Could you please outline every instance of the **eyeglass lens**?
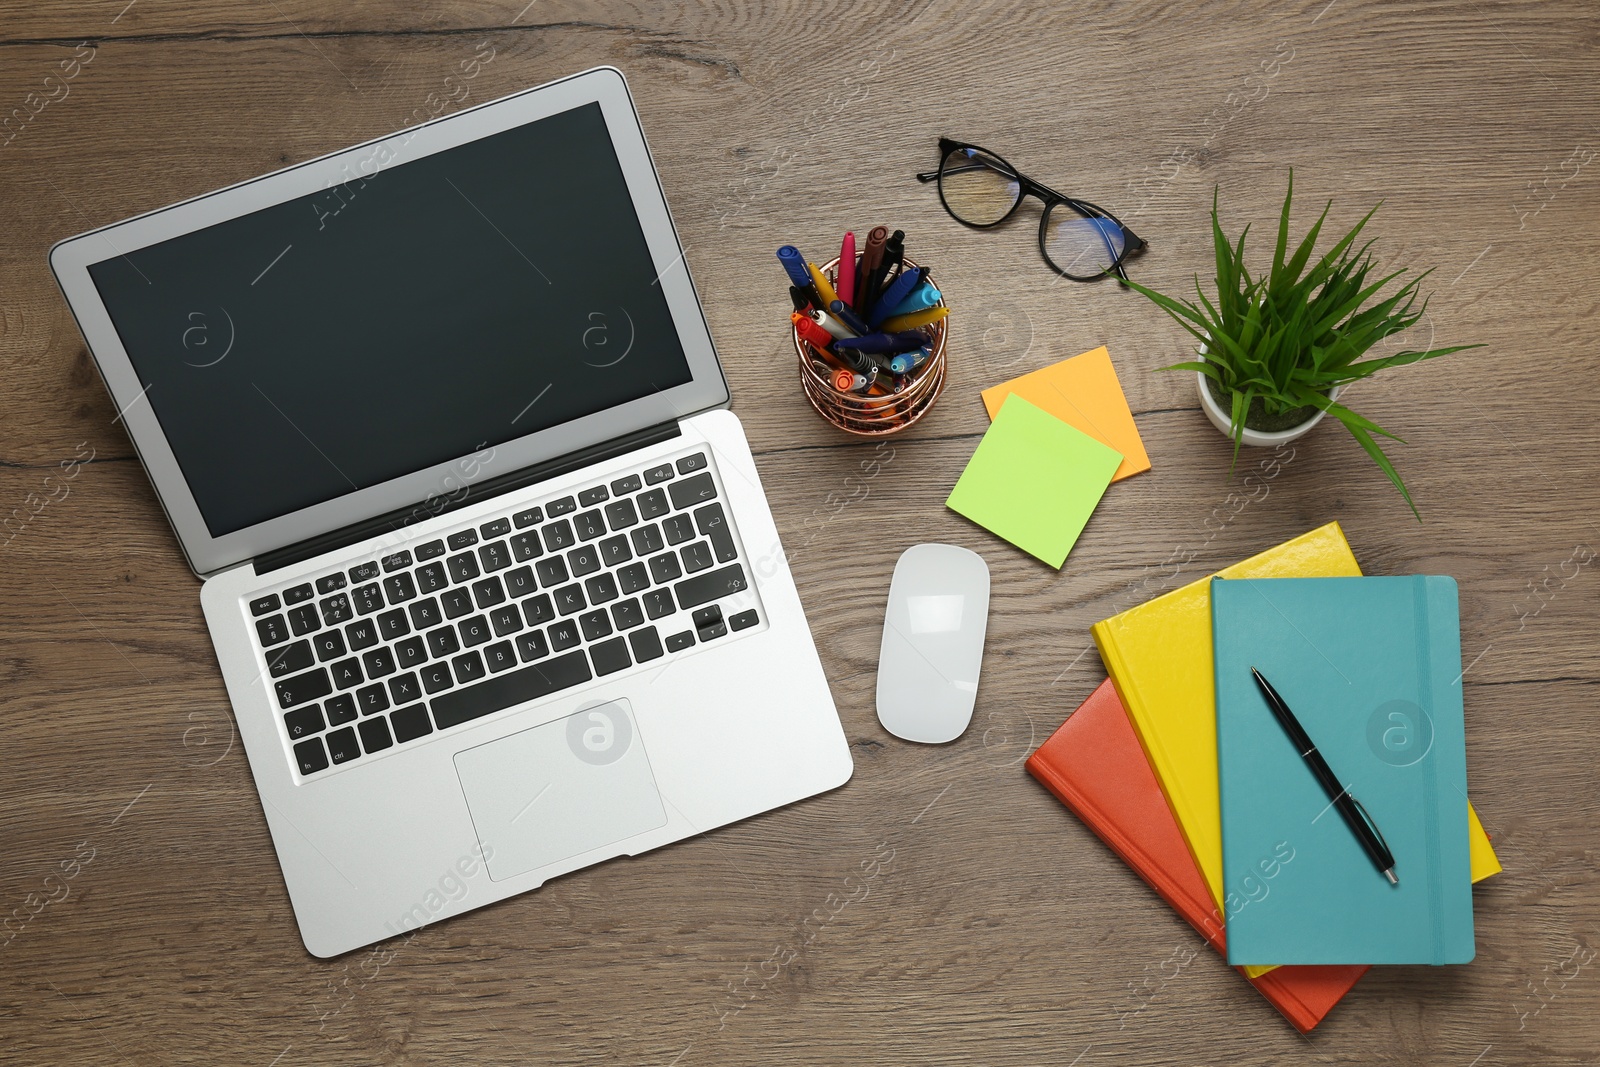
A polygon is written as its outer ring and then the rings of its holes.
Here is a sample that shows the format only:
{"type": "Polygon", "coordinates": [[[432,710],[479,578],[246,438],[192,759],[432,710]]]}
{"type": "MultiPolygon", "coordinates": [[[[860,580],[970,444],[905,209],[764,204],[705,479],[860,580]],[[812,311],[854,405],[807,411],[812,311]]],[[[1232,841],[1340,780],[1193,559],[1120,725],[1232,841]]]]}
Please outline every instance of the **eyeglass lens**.
{"type": "Polygon", "coordinates": [[[1015,207],[1021,196],[1020,182],[1003,162],[979,149],[964,147],[954,149],[945,156],[939,172],[939,189],[949,211],[963,222],[980,226],[991,225],[1001,220],[1015,207]]]}
{"type": "Polygon", "coordinates": [[[1112,269],[1125,253],[1126,241],[1122,228],[1112,220],[1101,216],[1084,216],[1065,203],[1051,204],[1044,224],[1043,245],[1046,256],[1057,269],[1070,277],[1095,277],[1112,269]]]}

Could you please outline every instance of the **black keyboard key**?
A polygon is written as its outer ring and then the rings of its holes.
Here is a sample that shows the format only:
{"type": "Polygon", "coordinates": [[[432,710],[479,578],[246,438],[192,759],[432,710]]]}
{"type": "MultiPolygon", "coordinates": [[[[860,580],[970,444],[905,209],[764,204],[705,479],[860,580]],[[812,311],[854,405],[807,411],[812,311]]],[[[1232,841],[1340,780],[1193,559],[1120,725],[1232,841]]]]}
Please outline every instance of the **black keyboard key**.
{"type": "Polygon", "coordinates": [[[355,694],[358,706],[364,716],[369,716],[388,709],[390,704],[385,688],[382,684],[373,684],[358,690],[355,694]]]}
{"type": "Polygon", "coordinates": [[[665,491],[661,489],[655,489],[640,495],[637,499],[638,512],[645,519],[657,518],[668,513],[671,509],[665,491]]]}
{"type": "Polygon", "coordinates": [[[483,609],[504,603],[507,598],[499,577],[491,576],[473,584],[471,588],[476,605],[479,609],[483,609]]]}
{"type": "Polygon", "coordinates": [[[559,613],[564,616],[570,615],[583,610],[587,605],[581,588],[578,584],[574,583],[555,590],[554,595],[555,605],[559,613]]]}
{"type": "Polygon", "coordinates": [[[307,582],[285,590],[283,594],[284,605],[292,605],[309,601],[314,595],[311,585],[307,582]]]}
{"type": "Polygon", "coordinates": [[[601,559],[605,566],[614,568],[632,559],[632,553],[624,536],[618,535],[601,540],[598,545],[601,559]]]}
{"type": "Polygon", "coordinates": [[[697,630],[701,642],[705,642],[717,638],[726,634],[727,630],[726,624],[722,622],[718,622],[713,626],[697,630]]]}
{"type": "Polygon", "coordinates": [[[569,514],[576,510],[577,505],[573,497],[568,496],[549,502],[546,506],[549,517],[554,517],[569,514]]]}
{"type": "Polygon", "coordinates": [[[280,706],[286,710],[329,695],[333,690],[327,671],[321,667],[274,683],[280,706]]]}
{"type": "Polygon", "coordinates": [[[705,629],[723,621],[723,615],[719,605],[712,606],[695,610],[691,615],[692,622],[696,629],[705,629]]]}
{"type": "Polygon", "coordinates": [[[542,534],[545,547],[551,551],[559,551],[570,547],[577,542],[570,524],[566,519],[561,521],[549,524],[542,528],[542,534]]]}
{"type": "Polygon", "coordinates": [[[582,577],[599,570],[601,565],[599,552],[596,546],[590,545],[584,545],[568,553],[567,557],[571,572],[573,577],[582,577]]]}
{"type": "Polygon", "coordinates": [[[349,576],[352,583],[360,583],[378,577],[380,571],[376,561],[368,561],[349,569],[349,576]]]}
{"type": "Polygon", "coordinates": [[[608,499],[609,495],[607,488],[603,485],[589,488],[579,493],[577,499],[579,506],[586,507],[599,503],[608,499]]]}
{"type": "Polygon", "coordinates": [[[331,626],[345,622],[352,618],[354,613],[349,601],[348,595],[344,593],[338,593],[320,601],[319,605],[324,623],[331,626]]]}
{"type": "Polygon", "coordinates": [[[260,642],[263,646],[268,647],[281,643],[291,636],[283,615],[274,615],[257,621],[256,626],[260,642]]]}
{"type": "Polygon", "coordinates": [[[635,492],[642,487],[642,482],[640,476],[636,474],[631,474],[615,480],[610,483],[611,490],[614,495],[620,496],[635,492]]]}
{"type": "Polygon", "coordinates": [[[351,657],[334,663],[330,668],[333,682],[338,689],[347,690],[363,683],[365,678],[361,670],[358,658],[351,657]]]}
{"type": "Polygon", "coordinates": [[[573,521],[579,539],[583,541],[590,541],[607,533],[604,521],[599,510],[591,510],[579,514],[573,521]]]}
{"type": "Polygon", "coordinates": [[[458,550],[478,543],[478,535],[475,530],[467,529],[448,535],[446,539],[449,550],[458,550]]]}
{"type": "Polygon", "coordinates": [[[534,592],[538,588],[531,567],[518,567],[506,573],[503,578],[506,592],[511,599],[519,599],[534,592]]]}
{"type": "Polygon", "coordinates": [[[510,566],[512,562],[512,556],[505,541],[496,541],[480,547],[478,551],[480,560],[485,573],[492,573],[510,566]]]}
{"type": "Polygon", "coordinates": [[[643,596],[644,607],[649,618],[654,619],[672,614],[676,609],[670,590],[665,588],[651,590],[643,596]]]}
{"type": "Polygon", "coordinates": [[[628,653],[626,639],[620,637],[593,646],[589,649],[596,676],[605,676],[627,668],[633,664],[628,653]]]}
{"type": "Polygon", "coordinates": [[[728,621],[730,627],[734,632],[756,625],[759,620],[757,613],[753,608],[731,616],[728,621]]]}
{"type": "Polygon", "coordinates": [[[438,601],[431,597],[413,604],[408,609],[413,627],[418,630],[425,630],[437,625],[443,620],[438,601]]]}
{"type": "Polygon", "coordinates": [[[249,602],[252,616],[259,616],[271,611],[277,611],[281,605],[277,594],[269,594],[249,602]]]}
{"type": "Polygon", "coordinates": [[[748,586],[742,566],[737,563],[711,571],[703,572],[677,584],[674,588],[680,608],[687,609],[742,591],[748,586]]]}
{"type": "Polygon", "coordinates": [[[614,578],[610,573],[602,573],[590,578],[584,583],[590,603],[598,605],[606,603],[617,598],[618,592],[614,578]]]}
{"type": "Polygon", "coordinates": [[[570,618],[551,625],[547,630],[551,647],[555,652],[560,652],[578,645],[581,639],[576,622],[570,618]]]}
{"type": "Polygon", "coordinates": [[[516,665],[517,657],[511,641],[503,641],[487,646],[483,651],[484,662],[490,673],[499,673],[516,665]]]}
{"type": "Polygon", "coordinates": [[[464,588],[453,588],[442,594],[440,600],[446,619],[455,619],[469,613],[473,610],[472,599],[468,590],[464,588]]]}
{"type": "Polygon", "coordinates": [[[378,639],[375,623],[370,619],[362,619],[349,625],[344,629],[351,651],[358,651],[372,646],[377,643],[378,639]]]}
{"type": "Polygon", "coordinates": [[[349,694],[341,694],[330,698],[323,702],[323,707],[329,726],[337,726],[353,721],[359,716],[353,695],[349,694]]]}
{"type": "Polygon", "coordinates": [[[367,615],[382,609],[386,605],[379,586],[376,582],[354,588],[351,594],[357,612],[362,615],[367,615]]]}
{"type": "Polygon", "coordinates": [[[401,550],[381,558],[380,563],[385,573],[389,573],[412,566],[413,560],[409,550],[401,550]]]}
{"type": "Polygon", "coordinates": [[[457,681],[464,685],[478,680],[486,676],[487,672],[482,658],[477,651],[471,651],[456,657],[451,661],[457,681]]]}
{"type": "Polygon", "coordinates": [[[515,605],[508,605],[489,612],[490,622],[494,630],[495,636],[501,636],[521,630],[523,626],[521,613],[515,605]]]}
{"type": "Polygon", "coordinates": [[[637,599],[630,598],[612,606],[611,611],[613,621],[617,630],[626,630],[641,625],[645,622],[645,618],[642,607],[637,599]]]}
{"type": "Polygon", "coordinates": [[[443,562],[435,562],[420,568],[416,571],[416,581],[423,594],[434,593],[448,587],[449,583],[443,562]]]}
{"type": "Polygon", "coordinates": [[[533,630],[517,636],[515,642],[520,659],[524,662],[542,658],[549,654],[550,650],[543,633],[538,630],[533,630]]]}
{"type": "Polygon", "coordinates": [[[407,669],[419,666],[426,662],[430,657],[424,640],[421,636],[415,636],[399,642],[394,647],[395,656],[398,666],[403,669],[407,669]]]}
{"type": "Polygon", "coordinates": [[[422,561],[436,558],[444,554],[446,549],[443,541],[437,539],[416,547],[415,551],[416,559],[422,561]]]}
{"type": "Polygon", "coordinates": [[[314,665],[311,642],[302,639],[268,654],[267,658],[271,677],[280,678],[295,674],[314,665]]]}
{"type": "Polygon", "coordinates": [[[681,576],[682,571],[677,558],[674,554],[669,552],[654,557],[649,560],[649,566],[654,582],[658,584],[671,581],[681,576]]]}
{"type": "Polygon", "coordinates": [[[405,636],[410,633],[411,629],[404,610],[397,608],[380,614],[377,618],[378,631],[382,639],[386,641],[394,641],[405,636]]]}
{"type": "Polygon", "coordinates": [[[522,529],[543,521],[543,513],[541,508],[535,507],[513,514],[513,521],[517,529],[522,529]]]}
{"type": "Polygon", "coordinates": [[[477,615],[468,619],[464,619],[457,624],[463,646],[469,648],[487,642],[493,635],[485,615],[477,615]]]}
{"type": "Polygon", "coordinates": [[[630,535],[634,549],[641,555],[647,555],[658,552],[663,548],[664,544],[659,527],[652,523],[633,531],[630,535]]]}
{"type": "Polygon", "coordinates": [[[446,728],[586,682],[592,677],[585,654],[580,650],[494,676],[477,685],[438,696],[432,703],[435,719],[440,728],[446,728]]]}
{"type": "Polygon", "coordinates": [[[391,714],[390,721],[395,739],[398,743],[404,743],[432,732],[433,727],[429,719],[426,707],[421,705],[398,710],[391,714]]]}
{"type": "Polygon", "coordinates": [[[345,588],[347,584],[347,580],[345,574],[341,572],[336,572],[317,579],[316,584],[317,594],[324,595],[345,588]]]}
{"type": "Polygon", "coordinates": [[[326,742],[334,764],[342,764],[358,757],[362,754],[357,741],[356,730],[350,726],[327,735],[326,742]]]}
{"type": "Polygon", "coordinates": [[[607,613],[603,610],[594,610],[581,615],[578,620],[586,640],[593,642],[609,635],[613,630],[607,613]]]}
{"type": "Polygon", "coordinates": [[[669,517],[661,522],[667,545],[676,545],[694,538],[695,534],[692,522],[689,516],[685,514],[680,514],[669,517]]]}
{"type": "Polygon", "coordinates": [[[544,550],[537,531],[531,531],[524,533],[518,534],[508,539],[515,561],[521,562],[541,556],[544,550]]]}
{"type": "Polygon", "coordinates": [[[716,490],[709,471],[674,483],[668,489],[675,508],[681,510],[713,499],[716,495],[716,490]]]}
{"type": "Polygon", "coordinates": [[[379,679],[395,672],[396,667],[392,651],[385,645],[363,654],[362,660],[368,677],[372,679],[379,679]]]}
{"type": "Polygon", "coordinates": [[[437,662],[423,668],[419,673],[425,690],[430,694],[434,694],[450,688],[455,684],[447,663],[437,662]]]}
{"type": "Polygon", "coordinates": [[[647,588],[651,585],[645,563],[639,562],[621,568],[617,571],[616,575],[620,590],[624,594],[638,592],[647,588]]]}
{"type": "Polygon", "coordinates": [[[422,694],[421,684],[414,672],[408,671],[389,680],[388,684],[390,695],[395,706],[402,706],[421,698],[422,694]]]}
{"type": "Polygon", "coordinates": [[[369,754],[389,748],[393,744],[386,718],[379,717],[362,721],[358,725],[363,749],[369,754]]]}
{"type": "Polygon", "coordinates": [[[648,627],[629,634],[629,641],[635,662],[642,663],[661,657],[664,653],[660,639],[655,627],[648,627]]]}
{"type": "Polygon", "coordinates": [[[384,581],[383,588],[391,605],[401,604],[416,597],[417,591],[410,573],[400,573],[391,576],[384,581]]]}
{"type": "Polygon", "coordinates": [[[666,640],[665,645],[668,652],[675,652],[695,645],[695,637],[693,631],[685,631],[669,636],[666,640]]]}
{"type": "Polygon", "coordinates": [[[318,705],[313,704],[285,713],[284,719],[290,738],[296,740],[321,732],[325,727],[322,712],[318,705]]]}
{"type": "Polygon", "coordinates": [[[678,459],[676,464],[677,472],[681,475],[706,468],[707,460],[704,453],[697,453],[690,456],[678,459]]]}
{"type": "Polygon", "coordinates": [[[466,582],[478,577],[481,573],[474,555],[469,552],[463,552],[448,559],[449,572],[453,580],[458,583],[466,582]]]}
{"type": "Polygon", "coordinates": [[[539,583],[542,587],[547,589],[565,582],[569,579],[564,558],[560,556],[556,556],[541,561],[535,565],[539,583]]]}
{"type": "Polygon", "coordinates": [[[696,510],[694,514],[696,525],[700,533],[709,538],[718,563],[726,563],[736,558],[737,552],[731,532],[720,504],[712,503],[696,510]]]}
{"type": "Polygon", "coordinates": [[[525,619],[530,626],[536,626],[550,621],[556,617],[550,597],[544,593],[524,601],[522,606],[525,619]]]}
{"type": "Polygon", "coordinates": [[[329,763],[321,738],[314,737],[294,745],[295,756],[299,771],[303,775],[308,775],[327,768],[329,763]]]}
{"type": "Polygon", "coordinates": [[[427,645],[434,658],[440,658],[457,652],[461,647],[454,628],[446,625],[429,632],[426,636],[427,645]]]}
{"type": "Polygon", "coordinates": [[[344,655],[347,651],[342,632],[336,629],[331,629],[316,635],[312,640],[312,644],[316,652],[318,661],[324,662],[344,655]]]}
{"type": "Polygon", "coordinates": [[[644,471],[644,482],[648,485],[655,485],[661,482],[669,480],[673,477],[673,470],[671,464],[663,464],[644,471]]]}
{"type": "Polygon", "coordinates": [[[483,524],[478,527],[482,536],[486,541],[505,536],[511,531],[511,521],[506,518],[499,518],[483,524]]]}
{"type": "Polygon", "coordinates": [[[625,529],[636,525],[639,520],[632,499],[623,499],[608,505],[605,509],[606,520],[611,530],[616,531],[625,529]]]}
{"type": "Polygon", "coordinates": [[[712,565],[713,561],[712,553],[709,543],[705,541],[700,541],[693,544],[684,546],[680,551],[685,572],[692,574],[704,570],[712,565]]]}

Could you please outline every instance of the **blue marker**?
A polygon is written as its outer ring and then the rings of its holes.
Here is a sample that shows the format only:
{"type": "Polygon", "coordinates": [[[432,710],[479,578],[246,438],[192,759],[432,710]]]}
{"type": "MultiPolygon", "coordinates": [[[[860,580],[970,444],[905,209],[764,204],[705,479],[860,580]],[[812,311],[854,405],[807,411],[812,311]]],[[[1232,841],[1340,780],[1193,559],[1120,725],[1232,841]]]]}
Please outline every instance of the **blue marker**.
{"type": "Polygon", "coordinates": [[[868,324],[875,329],[887,318],[894,309],[917,289],[927,272],[926,268],[918,267],[910,270],[903,271],[883,293],[881,299],[876,302],[868,319],[868,324]]]}
{"type": "Polygon", "coordinates": [[[873,332],[852,309],[841,300],[834,300],[828,308],[833,316],[859,335],[865,335],[873,332]]]}
{"type": "Polygon", "coordinates": [[[818,295],[804,258],[794,245],[784,245],[779,248],[776,254],[795,287],[808,294],[816,307],[822,307],[823,303],[818,295]]]}
{"type": "Polygon", "coordinates": [[[901,376],[906,375],[924,363],[930,357],[929,348],[923,347],[915,351],[896,355],[889,360],[889,369],[894,375],[901,376]]]}
{"type": "Polygon", "coordinates": [[[879,355],[895,355],[918,349],[927,343],[928,337],[917,329],[893,334],[875,333],[860,337],[839,339],[834,342],[835,351],[849,350],[879,355]]]}
{"type": "Polygon", "coordinates": [[[941,298],[940,291],[930,282],[925,280],[904,300],[887,313],[887,319],[936,306],[941,298]]]}

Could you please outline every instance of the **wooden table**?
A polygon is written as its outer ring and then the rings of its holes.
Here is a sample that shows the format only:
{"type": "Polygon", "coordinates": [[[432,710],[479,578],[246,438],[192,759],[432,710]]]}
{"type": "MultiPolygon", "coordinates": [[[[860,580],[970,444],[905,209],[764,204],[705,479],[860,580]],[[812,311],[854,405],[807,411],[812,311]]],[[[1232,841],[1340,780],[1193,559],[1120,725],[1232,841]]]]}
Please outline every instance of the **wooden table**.
{"type": "Polygon", "coordinates": [[[1600,951],[1597,598],[1596,327],[1600,298],[1600,89],[1594,8],[1580,3],[1048,4],[1003,3],[674,5],[498,0],[448,5],[101,1],[12,5],[0,23],[0,193],[4,203],[0,511],[27,516],[0,548],[0,910],[14,916],[0,959],[0,1063],[508,1063],[1439,1064],[1582,1064],[1600,1057],[1600,951]],[[856,756],[856,776],[841,790],[640,858],[604,865],[386,946],[325,963],[302,949],[186,567],[44,260],[56,239],[391,131],[428,113],[442,95],[478,103],[600,63],[628,74],[856,756]],[[1209,953],[1171,973],[1196,936],[1019,765],[1104,676],[1087,634],[1092,621],[1335,518],[1370,574],[1452,573],[1461,585],[1472,794],[1507,870],[1475,891],[1478,959],[1468,967],[1375,970],[1308,1040],[1209,953]],[[934,165],[940,133],[990,144],[1041,180],[1115,210],[1151,242],[1134,275],[1170,292],[1210,269],[1207,211],[1217,183],[1227,229],[1253,221],[1263,251],[1292,165],[1306,223],[1323,198],[1341,227],[1384,199],[1373,228],[1384,261],[1437,267],[1420,339],[1489,347],[1395,373],[1351,392],[1350,403],[1408,440],[1392,451],[1423,512],[1421,525],[1340,427],[1318,427],[1260,498],[1239,509],[1225,441],[1200,417],[1192,378],[1155,372],[1186,353],[1185,336],[1143,299],[1112,284],[1059,283],[1037,258],[1033,212],[993,233],[962,230],[912,173],[934,165]],[[775,246],[791,240],[822,258],[844,228],[904,227],[913,256],[936,265],[953,306],[951,385],[934,413],[879,452],[820,423],[798,393],[775,246]],[[986,423],[979,388],[1107,342],[1155,468],[1111,489],[1061,572],[1051,571],[942,507],[986,423]],[[873,692],[883,597],[898,552],[924,539],[970,546],[990,563],[995,594],[975,724],[958,743],[932,749],[895,741],[875,722],[873,692]],[[891,849],[863,899],[844,879],[891,849]]]}

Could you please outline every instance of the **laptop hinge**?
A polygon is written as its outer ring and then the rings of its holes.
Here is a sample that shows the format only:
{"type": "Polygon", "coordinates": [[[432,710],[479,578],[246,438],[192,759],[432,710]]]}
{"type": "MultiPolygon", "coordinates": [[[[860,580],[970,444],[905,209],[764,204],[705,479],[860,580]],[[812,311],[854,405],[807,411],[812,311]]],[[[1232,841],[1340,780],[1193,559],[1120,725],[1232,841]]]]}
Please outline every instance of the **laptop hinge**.
{"type": "Polygon", "coordinates": [[[580,450],[482,482],[474,483],[452,497],[436,497],[426,502],[399,509],[261,555],[252,560],[257,576],[306,560],[322,553],[382,535],[517,488],[559,476],[573,470],[681,435],[677,421],[670,421],[642,429],[589,448],[580,450]]]}

